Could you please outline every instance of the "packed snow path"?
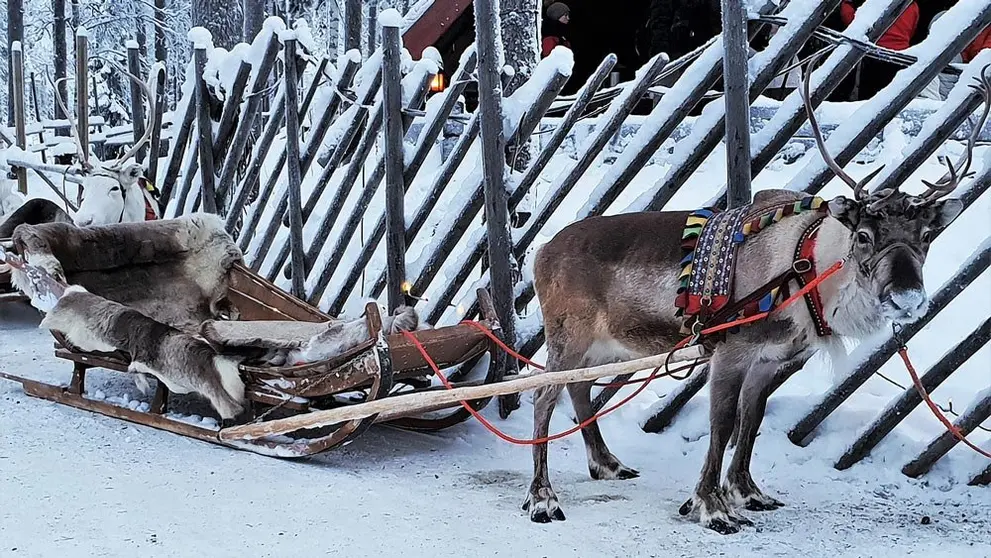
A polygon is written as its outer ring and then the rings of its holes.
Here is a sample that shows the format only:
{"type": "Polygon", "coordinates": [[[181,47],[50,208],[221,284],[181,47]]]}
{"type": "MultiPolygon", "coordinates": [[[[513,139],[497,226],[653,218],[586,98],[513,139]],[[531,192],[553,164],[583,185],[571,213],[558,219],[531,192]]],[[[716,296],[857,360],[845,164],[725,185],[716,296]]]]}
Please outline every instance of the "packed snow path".
{"type": "MultiPolygon", "coordinates": [[[[283,461],[223,448],[27,397],[16,384],[0,381],[0,556],[169,556],[391,556],[401,550],[405,556],[472,556],[858,556],[924,556],[983,557],[991,555],[991,490],[949,481],[942,461],[929,482],[909,480],[898,472],[900,442],[882,444],[878,456],[841,473],[830,465],[855,428],[871,415],[842,408],[808,449],[796,448],[783,435],[795,415],[808,407],[808,397],[779,396],[772,398],[755,454],[755,477],[789,505],[775,512],[749,515],[757,524],[738,535],[719,536],[676,512],[690,493],[707,445],[707,399],[698,396],[667,434],[642,434],[635,421],[644,404],[603,420],[604,433],[614,452],[643,473],[634,481],[593,481],[588,478],[580,435],[551,445],[551,474],[568,520],[550,525],[533,525],[519,507],[530,479],[530,450],[501,443],[473,421],[432,436],[376,427],[347,446],[306,461],[283,461]]],[[[37,315],[25,306],[0,305],[2,369],[47,381],[66,382],[70,366],[53,358],[49,333],[37,329],[37,315]]],[[[130,380],[93,372],[90,389],[136,393],[130,380]]],[[[495,422],[516,436],[530,435],[530,407],[526,405],[507,422],[495,422]]],[[[568,402],[561,403],[552,430],[569,427],[568,402]]],[[[957,455],[956,464],[975,465],[969,456],[957,455]]]]}

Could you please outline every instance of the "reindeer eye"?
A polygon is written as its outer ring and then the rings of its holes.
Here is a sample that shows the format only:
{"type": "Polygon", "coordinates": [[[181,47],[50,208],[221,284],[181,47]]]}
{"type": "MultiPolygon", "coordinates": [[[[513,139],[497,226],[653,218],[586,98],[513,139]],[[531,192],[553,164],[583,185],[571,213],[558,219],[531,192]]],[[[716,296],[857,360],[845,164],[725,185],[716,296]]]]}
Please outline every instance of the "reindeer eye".
{"type": "Polygon", "coordinates": [[[857,234],[857,239],[860,244],[866,245],[871,243],[872,241],[871,235],[863,231],[859,231],[857,234]]]}
{"type": "Polygon", "coordinates": [[[111,192],[115,192],[120,191],[120,187],[119,186],[115,186],[110,189],[111,192]]]}
{"type": "Polygon", "coordinates": [[[927,230],[923,232],[921,236],[921,240],[926,243],[929,243],[932,239],[932,232],[927,230]]]}

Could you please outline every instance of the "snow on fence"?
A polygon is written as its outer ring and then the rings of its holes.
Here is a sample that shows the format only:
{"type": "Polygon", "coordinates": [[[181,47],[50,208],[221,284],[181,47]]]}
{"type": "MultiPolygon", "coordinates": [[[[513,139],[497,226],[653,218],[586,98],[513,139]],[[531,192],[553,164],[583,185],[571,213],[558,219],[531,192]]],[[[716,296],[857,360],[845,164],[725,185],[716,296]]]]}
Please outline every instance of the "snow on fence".
{"type": "MultiPolygon", "coordinates": [[[[774,105],[758,98],[813,35],[833,45],[811,77],[811,104],[818,107],[865,56],[883,57],[906,65],[889,87],[836,119],[837,106],[826,107],[827,145],[841,166],[851,163],[882,135],[905,138],[904,155],[877,177],[878,189],[903,183],[949,139],[963,137],[982,98],[967,85],[991,59],[986,51],[967,66],[948,100],[920,111],[913,100],[991,20],[991,0],[956,3],[921,44],[897,56],[872,44],[906,7],[906,0],[868,0],[843,36],[819,28],[838,1],[795,0],[780,10],[772,0],[746,15],[750,37],[767,24],[777,28],[767,48],[752,55],[729,89],[747,97],[731,115],[722,102],[709,103],[698,117],[688,116],[723,75],[724,44],[721,36],[677,61],[658,54],[628,84],[602,89],[618,59],[610,54],[573,97],[559,97],[573,69],[572,53],[560,47],[539,63],[532,76],[505,99],[490,77],[499,73],[487,32],[463,54],[447,89],[426,99],[441,58],[430,48],[415,62],[398,44],[399,14],[381,13],[383,46],[364,61],[355,49],[334,60],[319,58],[304,25],[297,23],[290,32],[280,19],[270,18],[252,44],[226,51],[215,49],[202,29],[189,33],[195,49],[172,121],[168,156],[156,180],[165,216],[175,216],[202,209],[222,214],[252,269],[333,314],[360,312],[366,301],[388,295],[388,305],[415,304],[429,323],[448,323],[478,315],[477,287],[489,287],[491,273],[502,274],[492,295],[515,324],[517,349],[532,358],[544,343],[530,267],[534,250],[572,220],[610,213],[665,209],[682,188],[721,144],[727,120],[739,127],[751,122],[750,174],[758,180],[782,157],[802,169],[783,187],[816,193],[834,177],[819,153],[799,138],[807,117],[798,90],[774,105]],[[476,78],[486,82],[479,112],[464,114],[461,95],[476,78]],[[644,183],[641,171],[661,154],[665,155],[659,180],[644,183]],[[536,136],[526,168],[516,169],[515,152],[536,136]],[[649,116],[630,116],[641,99],[655,100],[649,116]],[[491,110],[502,111],[501,137],[477,140],[500,125],[491,110]],[[504,192],[485,188],[499,179],[493,161],[503,168],[504,192]],[[679,79],[659,95],[656,85],[678,71],[679,79]],[[914,124],[891,128],[901,118],[914,124]],[[519,267],[507,271],[503,258],[519,267]]],[[[875,349],[854,352],[852,370],[788,434],[795,444],[806,444],[819,424],[894,355],[900,344],[892,337],[875,349]]],[[[908,341],[989,267],[991,246],[986,238],[957,273],[938,290],[927,315],[901,333],[908,341]]],[[[856,440],[836,466],[843,469],[863,458],[921,400],[906,390],[856,440]]],[[[704,366],[658,403],[642,426],[648,433],[663,430],[708,380],[704,366]]],[[[988,341],[988,320],[923,375],[922,382],[931,390],[988,341]]],[[[922,475],[957,442],[943,434],[902,469],[906,475],[922,475]]],[[[985,390],[957,422],[962,432],[971,432],[991,415],[991,390],[985,390]]],[[[991,186],[989,160],[959,196],[968,208],[991,186]]],[[[600,410],[619,390],[607,387],[596,394],[595,407],[600,410]]],[[[726,207],[726,186],[709,204],[726,207]]],[[[989,483],[991,469],[976,474],[972,483],[989,483]]],[[[502,68],[503,85],[515,78],[511,68],[502,68]]]]}

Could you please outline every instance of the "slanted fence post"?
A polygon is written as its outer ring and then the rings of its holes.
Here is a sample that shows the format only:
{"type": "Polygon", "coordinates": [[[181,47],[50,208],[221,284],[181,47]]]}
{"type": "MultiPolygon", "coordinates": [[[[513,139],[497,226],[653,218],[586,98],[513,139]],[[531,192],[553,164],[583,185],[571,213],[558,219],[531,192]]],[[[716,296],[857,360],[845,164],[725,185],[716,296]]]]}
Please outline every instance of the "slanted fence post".
{"type": "MultiPolygon", "coordinates": [[[[17,147],[23,150],[26,149],[26,115],[24,99],[24,71],[22,44],[18,41],[11,44],[11,52],[13,104],[15,131],[15,139],[17,147]]],[[[27,194],[27,178],[26,169],[22,167],[17,167],[15,173],[17,177],[18,191],[22,194],[27,194]]]]}
{"type": "Polygon", "coordinates": [[[204,45],[195,45],[194,54],[196,78],[196,94],[199,165],[200,169],[202,206],[204,211],[215,214],[217,213],[215,189],[215,179],[213,153],[213,122],[210,116],[209,88],[203,75],[207,60],[207,51],[204,45]]]}
{"type": "MultiPolygon", "coordinates": [[[[145,134],[145,121],[144,106],[142,102],[142,91],[138,83],[130,79],[131,111],[133,135],[133,141],[136,142],[145,134]]],[[[138,79],[142,79],[140,61],[140,47],[137,41],[131,41],[127,42],[127,60],[128,72],[138,79]]],[[[138,163],[143,163],[147,147],[143,145],[135,155],[135,161],[138,163]]]]}
{"type": "Polygon", "coordinates": [[[398,13],[390,10],[382,16],[396,16],[394,21],[392,17],[383,17],[382,39],[383,45],[382,80],[384,121],[386,198],[385,215],[386,219],[387,299],[390,313],[406,302],[403,284],[405,280],[405,257],[406,245],[405,238],[404,187],[403,172],[404,168],[403,145],[404,129],[402,119],[401,46],[400,29],[393,23],[399,23],[398,13]]]}
{"type": "Polygon", "coordinates": [[[496,312],[503,330],[504,340],[510,347],[514,347],[516,342],[512,260],[513,245],[509,225],[508,197],[505,186],[505,140],[503,133],[502,85],[500,80],[499,29],[496,19],[498,0],[474,0],[478,57],[480,129],[482,148],[482,163],[484,179],[484,201],[489,258],[490,288],[496,312]]]}
{"type": "Polygon", "coordinates": [[[750,136],[750,113],[748,67],[748,39],[746,15],[746,8],[741,0],[722,0],[722,20],[724,47],[723,67],[724,75],[724,98],[726,119],[725,140],[728,185],[727,192],[727,208],[741,207],[751,202],[750,136]]]}
{"type": "Polygon", "coordinates": [[[291,261],[292,271],[292,294],[301,299],[305,296],[303,265],[304,255],[302,234],[303,230],[302,210],[299,133],[298,94],[297,88],[296,39],[294,34],[287,32],[283,40],[283,51],[285,63],[284,79],[286,110],[285,109],[287,168],[289,207],[291,261]]]}

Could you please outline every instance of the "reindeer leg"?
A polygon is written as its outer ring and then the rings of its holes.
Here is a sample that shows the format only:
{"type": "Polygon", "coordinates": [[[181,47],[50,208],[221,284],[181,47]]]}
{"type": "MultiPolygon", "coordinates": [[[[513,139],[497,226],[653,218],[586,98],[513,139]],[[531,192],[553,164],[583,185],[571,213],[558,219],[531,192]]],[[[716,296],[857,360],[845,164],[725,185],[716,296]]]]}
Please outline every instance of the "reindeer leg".
{"type": "Polygon", "coordinates": [[[735,424],[738,401],[746,367],[740,360],[727,356],[725,351],[716,350],[710,365],[710,447],[693,497],[681,507],[680,514],[685,515],[698,508],[700,515],[700,522],[706,527],[722,534],[731,534],[739,531],[739,525],[748,525],[752,524],[749,520],[735,514],[730,508],[724,494],[720,488],[720,478],[724,453],[735,424]]]}
{"type": "Polygon", "coordinates": [[[767,401],[771,393],[789,376],[802,366],[809,359],[806,355],[787,360],[783,363],[775,362],[765,362],[754,367],[745,378],[739,400],[739,443],[735,451],[727,472],[726,494],[734,503],[752,511],[770,511],[784,506],[783,502],[765,494],[755,483],[750,472],[751,459],[759,428],[765,414],[767,401]]]}
{"type": "MultiPolygon", "coordinates": [[[[539,523],[547,523],[553,520],[564,521],[565,517],[559,505],[557,497],[550,484],[547,459],[548,455],[548,443],[533,445],[534,476],[527,496],[522,506],[523,511],[529,511],[531,521],[539,523]]],[[[548,436],[550,420],[558,398],[564,386],[556,385],[540,388],[535,391],[534,406],[534,438],[538,439],[548,436]]]]}
{"type": "MultiPolygon", "coordinates": [[[[596,480],[632,479],[639,477],[639,472],[622,464],[609,450],[602,436],[597,422],[593,422],[581,431],[585,442],[590,476],[596,480]]],[[[594,414],[590,396],[592,381],[578,384],[568,384],[568,389],[579,423],[586,421],[594,414]]]]}

